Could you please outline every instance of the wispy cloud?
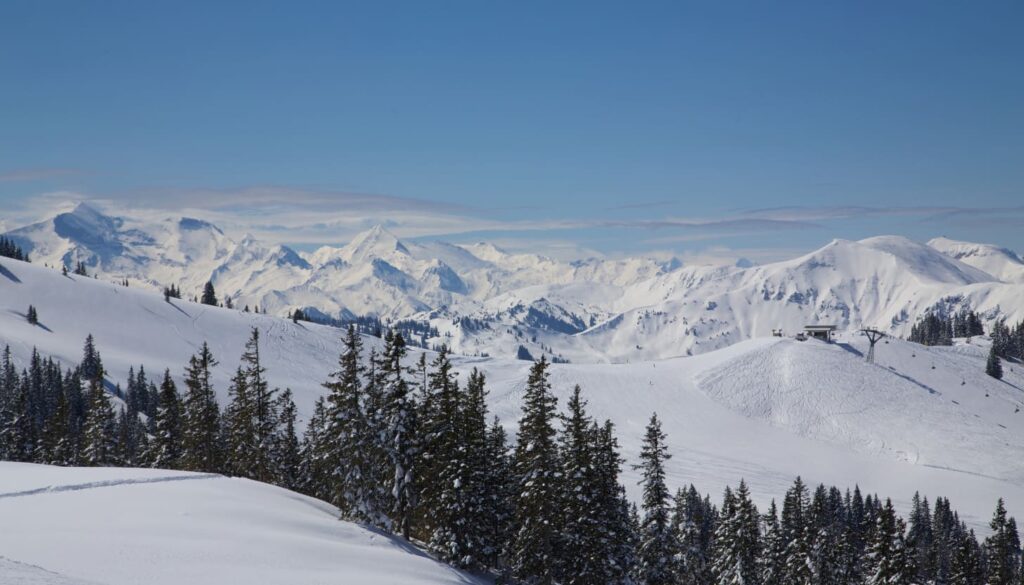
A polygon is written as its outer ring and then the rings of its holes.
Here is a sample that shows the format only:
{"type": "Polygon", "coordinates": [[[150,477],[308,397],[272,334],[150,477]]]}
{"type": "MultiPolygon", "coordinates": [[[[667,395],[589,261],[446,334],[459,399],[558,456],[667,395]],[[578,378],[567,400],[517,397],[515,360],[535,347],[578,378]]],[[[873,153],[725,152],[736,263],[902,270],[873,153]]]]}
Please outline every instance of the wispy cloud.
{"type": "Polygon", "coordinates": [[[13,182],[29,182],[47,180],[82,174],[79,170],[67,168],[36,168],[32,169],[15,169],[4,171],[0,171],[0,182],[6,183],[13,182]]]}

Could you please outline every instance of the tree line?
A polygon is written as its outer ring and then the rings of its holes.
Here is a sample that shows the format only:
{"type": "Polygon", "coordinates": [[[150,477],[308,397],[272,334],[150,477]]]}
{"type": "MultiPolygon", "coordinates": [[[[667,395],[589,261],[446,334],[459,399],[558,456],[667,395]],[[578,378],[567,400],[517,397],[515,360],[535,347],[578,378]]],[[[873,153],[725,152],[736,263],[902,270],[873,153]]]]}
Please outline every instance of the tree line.
{"type": "Polygon", "coordinates": [[[947,317],[936,313],[930,312],[912,326],[908,340],[926,345],[952,345],[952,338],[984,335],[984,329],[981,317],[975,312],[966,309],[947,317]]]}
{"type": "Polygon", "coordinates": [[[908,520],[898,517],[890,500],[821,484],[812,490],[799,477],[781,499],[762,512],[754,505],[746,482],[727,488],[717,504],[691,485],[671,493],[665,476],[670,447],[656,415],[648,423],[638,464],[643,492],[638,506],[628,500],[620,478],[623,463],[612,422],[593,419],[579,386],[560,410],[549,380],[549,363],[543,358],[530,367],[516,438],[511,442],[500,422],[488,414],[486,377],[475,369],[462,380],[455,372],[447,349],[411,361],[402,334],[385,333],[383,347],[364,352],[359,332],[349,327],[338,362],[300,439],[290,391],[271,388],[261,361],[259,331],[253,330],[228,388],[228,404],[221,410],[210,377],[217,362],[205,343],[185,366],[182,393],[167,370],[152,380],[142,366],[129,372],[126,388],[110,387],[93,337],[87,337],[80,365],[66,370],[35,352],[20,373],[7,347],[0,361],[0,458],[63,465],[145,466],[227,474],[277,484],[333,503],[343,518],[380,528],[416,542],[453,566],[495,573],[503,581],[534,584],[848,585],[1011,585],[1024,580],[1017,524],[999,501],[987,537],[980,541],[942,497],[933,504],[915,494],[908,520]]]}

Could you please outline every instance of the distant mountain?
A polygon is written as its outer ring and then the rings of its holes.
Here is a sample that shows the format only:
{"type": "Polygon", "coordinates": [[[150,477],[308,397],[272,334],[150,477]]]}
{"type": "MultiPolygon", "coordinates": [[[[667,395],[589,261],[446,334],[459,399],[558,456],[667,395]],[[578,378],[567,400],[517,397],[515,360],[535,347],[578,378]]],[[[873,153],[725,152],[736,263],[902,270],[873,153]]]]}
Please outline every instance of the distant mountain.
{"type": "Polygon", "coordinates": [[[300,253],[285,246],[265,244],[248,235],[235,241],[213,224],[190,217],[170,217],[154,221],[107,215],[88,203],[7,233],[40,264],[72,266],[80,260],[99,277],[158,289],[174,283],[188,296],[197,295],[205,281],[212,280],[220,296],[230,295],[238,307],[255,306],[282,316],[299,307],[319,320],[346,320],[361,316],[426,323],[439,334],[421,341],[431,345],[445,344],[466,355],[515,356],[522,345],[534,356],[547,355],[583,362],[662,358],[704,352],[779,329],[793,333],[807,323],[831,323],[843,328],[877,327],[903,335],[925,311],[949,312],[967,308],[981,312],[984,319],[1024,319],[1024,261],[1010,250],[940,238],[923,245],[901,237],[885,236],[858,241],[836,240],[801,258],[764,265],[741,261],[732,266],[684,266],[676,259],[665,262],[648,258],[590,259],[566,262],[534,254],[511,253],[487,243],[456,245],[439,241],[403,240],[377,225],[341,247],[325,246],[311,253],[300,253]]]}

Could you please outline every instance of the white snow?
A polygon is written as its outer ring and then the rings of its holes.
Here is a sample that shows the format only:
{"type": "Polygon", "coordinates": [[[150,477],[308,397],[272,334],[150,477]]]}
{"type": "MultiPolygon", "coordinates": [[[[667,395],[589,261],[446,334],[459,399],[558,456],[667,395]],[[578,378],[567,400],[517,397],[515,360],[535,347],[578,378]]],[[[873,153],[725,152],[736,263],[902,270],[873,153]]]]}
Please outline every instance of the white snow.
{"type": "MultiPolygon", "coordinates": [[[[1018,364],[1006,364],[1004,381],[995,381],[983,373],[988,341],[980,337],[948,348],[929,348],[894,339],[878,344],[877,366],[865,363],[866,340],[853,333],[842,334],[837,345],[761,337],[691,357],[613,364],[552,365],[552,383],[562,405],[576,383],[582,386],[592,415],[613,420],[628,465],[636,462],[644,427],[655,410],[663,421],[673,456],[668,465],[672,488],[691,483],[717,498],[724,487],[745,478],[760,506],[781,495],[798,473],[810,482],[862,487],[906,505],[916,489],[931,499],[946,495],[971,525],[982,530],[998,497],[1005,497],[1011,513],[1024,514],[1024,474],[1019,463],[1024,450],[1024,413],[1016,410],[1024,400],[1024,372],[1018,364]]],[[[220,362],[214,381],[221,400],[227,399],[227,379],[237,364],[251,326],[259,327],[270,383],[293,389],[300,416],[308,417],[329,373],[336,366],[342,332],[333,328],[176,301],[167,304],[159,294],[71,276],[33,264],[2,260],[0,267],[0,345],[9,343],[19,364],[25,365],[33,346],[70,366],[78,362],[85,334],[93,332],[112,381],[125,381],[129,366],[144,364],[152,377],[167,368],[179,379],[186,361],[205,339],[220,362]],[[30,303],[37,307],[42,327],[29,326],[23,315],[30,303]]],[[[457,357],[454,363],[463,375],[476,366],[487,374],[490,409],[513,431],[519,416],[529,362],[491,358],[457,357]]],[[[637,474],[627,467],[623,481],[635,496],[637,474]]],[[[366,337],[368,347],[379,342],[366,337]]]]}
{"type": "Polygon", "coordinates": [[[48,585],[123,585],[144,583],[148,585],[222,585],[226,583],[266,584],[299,583],[312,585],[385,584],[476,584],[484,581],[438,562],[401,540],[337,519],[338,511],[328,504],[276,487],[254,481],[172,471],[111,468],[63,468],[0,461],[0,582],[48,585]]]}

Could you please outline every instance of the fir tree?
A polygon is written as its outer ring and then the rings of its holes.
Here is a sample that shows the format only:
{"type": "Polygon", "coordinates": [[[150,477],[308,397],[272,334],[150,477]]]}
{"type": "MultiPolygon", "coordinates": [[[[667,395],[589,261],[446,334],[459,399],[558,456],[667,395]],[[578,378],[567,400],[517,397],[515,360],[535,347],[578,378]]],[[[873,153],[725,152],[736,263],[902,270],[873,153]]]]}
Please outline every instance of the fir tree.
{"type": "Polygon", "coordinates": [[[385,348],[380,365],[383,400],[384,427],[383,431],[384,449],[388,456],[393,473],[390,481],[392,505],[390,517],[396,530],[405,538],[409,538],[417,501],[415,462],[417,458],[418,446],[416,409],[409,392],[402,361],[406,354],[404,339],[400,334],[389,333],[385,340],[385,348]]]}
{"type": "Polygon", "coordinates": [[[299,474],[300,468],[300,447],[296,429],[297,412],[290,389],[286,389],[276,398],[277,402],[276,410],[279,414],[279,427],[274,441],[273,458],[275,473],[275,484],[288,489],[298,489],[300,482],[299,474]]]}
{"type": "Polygon", "coordinates": [[[810,585],[813,579],[811,557],[813,530],[809,516],[809,502],[807,488],[799,476],[784,497],[781,521],[783,539],[786,544],[785,548],[784,583],[796,585],[810,585]]]}
{"type": "Polygon", "coordinates": [[[1001,379],[1003,375],[1003,371],[1000,358],[997,352],[995,343],[993,343],[990,349],[986,363],[986,366],[985,370],[986,374],[996,379],[1001,379]]]}
{"type": "Polygon", "coordinates": [[[30,324],[34,325],[38,325],[38,315],[37,311],[33,305],[29,305],[26,315],[27,320],[30,324]]]}
{"type": "Polygon", "coordinates": [[[218,472],[223,468],[223,458],[221,450],[220,412],[215,393],[211,383],[212,369],[218,364],[205,341],[198,352],[191,357],[185,372],[186,393],[183,400],[182,416],[183,420],[180,468],[191,471],[218,472]]]}
{"type": "Polygon", "coordinates": [[[665,442],[666,436],[661,429],[661,422],[653,414],[646,431],[640,458],[642,462],[635,467],[642,472],[642,506],[644,514],[640,528],[637,573],[639,583],[646,585],[658,585],[675,583],[676,577],[672,561],[673,553],[678,547],[669,526],[668,491],[665,481],[664,462],[670,458],[665,442]]]}
{"type": "Polygon", "coordinates": [[[200,302],[205,305],[217,306],[218,302],[215,290],[212,281],[208,281],[204,286],[200,302]]]}
{"type": "Polygon", "coordinates": [[[177,469],[181,458],[183,432],[181,401],[176,386],[171,377],[169,370],[166,370],[160,386],[157,412],[155,423],[156,432],[150,446],[152,455],[149,459],[154,467],[169,469],[177,469]]]}
{"type": "Polygon", "coordinates": [[[1020,545],[1015,522],[1012,518],[1008,519],[1004,503],[1000,497],[990,523],[991,535],[985,539],[984,546],[986,562],[986,585],[1008,585],[1015,583],[1020,551],[1020,545]]]}
{"type": "Polygon", "coordinates": [[[555,435],[556,398],[552,395],[548,375],[548,363],[543,357],[531,367],[524,395],[523,415],[520,420],[514,456],[515,514],[515,533],[512,538],[509,555],[512,572],[517,578],[528,583],[541,584],[552,584],[556,576],[557,560],[550,554],[556,545],[555,527],[559,516],[557,508],[558,480],[558,457],[555,435]]]}
{"type": "Polygon", "coordinates": [[[100,379],[94,377],[89,382],[89,388],[87,397],[88,407],[84,423],[83,436],[82,461],[85,465],[94,466],[104,466],[113,464],[115,452],[114,437],[115,415],[106,392],[101,384],[100,379]]]}
{"type": "Polygon", "coordinates": [[[743,480],[734,494],[727,492],[726,503],[723,507],[715,538],[716,554],[713,570],[716,585],[740,585],[757,582],[758,576],[757,560],[759,553],[759,518],[756,508],[750,499],[749,490],[743,480]]]}

